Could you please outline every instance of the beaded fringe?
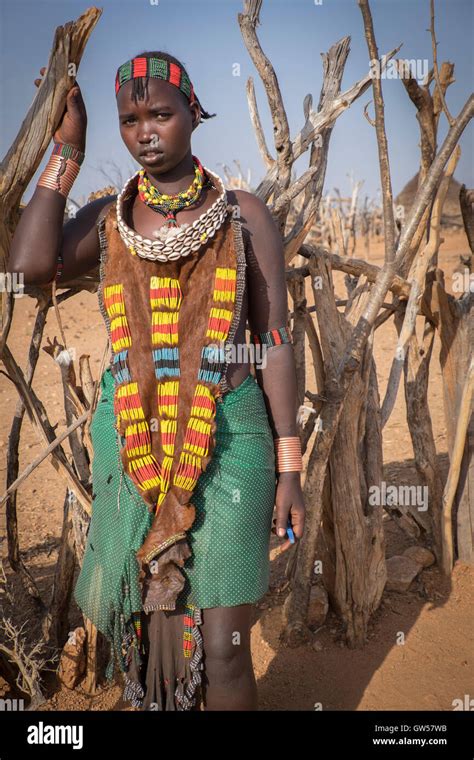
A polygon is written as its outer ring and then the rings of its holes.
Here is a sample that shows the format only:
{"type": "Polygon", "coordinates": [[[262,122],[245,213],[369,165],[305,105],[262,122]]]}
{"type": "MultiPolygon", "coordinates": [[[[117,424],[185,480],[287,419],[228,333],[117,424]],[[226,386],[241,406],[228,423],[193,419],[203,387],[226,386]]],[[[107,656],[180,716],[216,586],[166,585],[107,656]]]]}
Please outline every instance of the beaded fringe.
{"type": "Polygon", "coordinates": [[[202,680],[200,671],[204,669],[203,660],[203,640],[198,625],[202,624],[202,610],[195,606],[193,616],[193,624],[191,630],[192,635],[195,645],[195,651],[189,666],[192,673],[191,680],[186,684],[184,694],[179,694],[179,685],[175,692],[175,698],[178,709],[182,711],[189,710],[195,705],[197,686],[201,684],[202,680]]]}
{"type": "MultiPolygon", "coordinates": [[[[221,394],[216,400],[222,404],[222,396],[230,390],[228,385],[226,376],[231,357],[230,352],[240,320],[246,281],[246,266],[247,266],[244,243],[242,233],[240,217],[237,217],[232,211],[232,223],[233,236],[236,253],[237,272],[236,281],[236,295],[234,311],[234,316],[226,340],[224,365],[222,373],[222,377],[219,383],[221,394]]],[[[230,204],[231,209],[239,208],[230,204]]]]}
{"type": "Polygon", "coordinates": [[[140,684],[129,679],[127,675],[124,676],[125,682],[125,686],[122,697],[124,701],[129,701],[133,707],[140,708],[142,705],[144,697],[144,690],[140,684]]]}
{"type": "MultiPolygon", "coordinates": [[[[181,693],[182,689],[180,684],[177,685],[174,694],[176,706],[178,711],[189,711],[196,705],[196,694],[197,688],[202,682],[201,672],[204,668],[203,659],[203,638],[198,626],[202,624],[202,611],[199,607],[194,607],[193,612],[193,621],[190,630],[195,647],[194,654],[189,664],[189,668],[192,674],[190,680],[185,684],[184,693],[181,693]]],[[[123,700],[130,702],[133,707],[140,709],[142,708],[145,695],[144,690],[140,683],[131,680],[125,672],[124,677],[125,685],[122,696],[123,700]]],[[[129,643],[129,634],[123,639],[129,643]]]]}
{"type": "Polygon", "coordinates": [[[109,365],[110,369],[114,366],[114,362],[112,348],[112,337],[108,325],[108,317],[103,298],[103,280],[105,276],[105,268],[108,249],[108,244],[105,226],[106,226],[106,216],[102,210],[97,223],[100,253],[99,273],[98,300],[99,306],[108,334],[110,351],[109,358],[109,365]]]}

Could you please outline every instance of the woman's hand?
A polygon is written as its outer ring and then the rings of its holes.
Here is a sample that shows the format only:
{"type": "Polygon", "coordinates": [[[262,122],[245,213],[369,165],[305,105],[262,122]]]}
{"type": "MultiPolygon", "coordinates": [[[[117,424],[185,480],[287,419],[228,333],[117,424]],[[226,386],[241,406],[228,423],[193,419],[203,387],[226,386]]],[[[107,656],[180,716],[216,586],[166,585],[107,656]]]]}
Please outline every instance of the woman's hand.
{"type": "MultiPolygon", "coordinates": [[[[85,151],[86,134],[87,126],[87,114],[81,91],[79,86],[76,81],[68,93],[64,112],[60,123],[53,137],[54,141],[69,144],[83,152],[85,151]]],[[[35,84],[38,88],[43,80],[39,78],[35,80],[35,84]]],[[[46,67],[41,67],[40,72],[42,77],[46,71],[46,67]]]]}
{"type": "MultiPolygon", "coordinates": [[[[276,516],[273,520],[274,526],[271,530],[279,537],[283,538],[286,534],[288,517],[290,517],[291,526],[295,535],[295,539],[300,539],[303,534],[305,514],[305,508],[299,472],[283,472],[278,475],[275,503],[276,509],[276,516]]],[[[288,537],[280,547],[280,552],[286,551],[292,544],[288,537]]]]}

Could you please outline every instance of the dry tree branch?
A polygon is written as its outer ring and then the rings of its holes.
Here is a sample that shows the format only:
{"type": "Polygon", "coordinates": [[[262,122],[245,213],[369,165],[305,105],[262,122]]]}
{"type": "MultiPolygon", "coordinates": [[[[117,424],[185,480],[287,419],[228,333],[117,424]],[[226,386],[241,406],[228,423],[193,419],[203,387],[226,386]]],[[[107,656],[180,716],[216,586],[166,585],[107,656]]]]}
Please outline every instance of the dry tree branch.
{"type": "MultiPolygon", "coordinates": [[[[315,139],[316,135],[320,133],[322,129],[330,125],[358,98],[371,86],[372,78],[370,70],[368,74],[345,91],[341,93],[318,112],[310,110],[306,123],[293,142],[293,156],[295,161],[306,151],[309,146],[315,139]]],[[[383,71],[387,64],[397,53],[401,49],[401,45],[383,56],[380,70],[383,71]]]]}
{"type": "Polygon", "coordinates": [[[474,255],[474,213],[473,209],[474,199],[474,190],[467,190],[465,184],[460,187],[459,197],[464,227],[472,255],[474,255]]]}
{"type": "MultiPolygon", "coordinates": [[[[27,386],[22,370],[17,364],[7,345],[4,346],[3,361],[8,371],[8,375],[15,384],[22,400],[31,422],[35,426],[43,440],[49,445],[54,437],[54,434],[41,403],[32,389],[27,386]]],[[[52,461],[53,466],[64,476],[70,488],[74,491],[84,510],[88,513],[90,512],[90,497],[82,484],[78,479],[67,459],[63,450],[57,447],[53,452],[52,461]]]]}
{"type": "Polygon", "coordinates": [[[398,243],[397,257],[397,265],[407,259],[410,266],[409,254],[411,242],[423,215],[436,191],[441,180],[444,167],[467,125],[474,115],[474,95],[471,94],[456,118],[454,124],[449,130],[442,145],[435,158],[428,172],[423,186],[418,189],[398,243]]]}
{"type": "MultiPolygon", "coordinates": [[[[20,545],[18,528],[16,494],[7,501],[5,512],[8,547],[8,557],[12,570],[18,574],[24,587],[40,610],[43,606],[40,593],[34,580],[23,560],[20,551],[20,545]]],[[[43,298],[39,303],[31,336],[25,373],[26,393],[31,385],[39,356],[40,348],[50,303],[43,298]]],[[[18,398],[10,432],[8,437],[7,456],[7,470],[6,485],[8,486],[17,478],[19,467],[19,450],[21,430],[24,418],[25,406],[21,398],[18,398]]]]}
{"type": "Polygon", "coordinates": [[[300,194],[308,185],[312,181],[319,170],[319,166],[313,166],[308,169],[281,195],[277,199],[274,204],[269,207],[272,214],[277,215],[283,207],[300,194]]]}
{"type": "Polygon", "coordinates": [[[371,100],[364,106],[364,110],[363,112],[364,116],[368,122],[372,127],[376,127],[376,122],[369,116],[368,112],[368,108],[372,100],[371,100]]]}
{"type": "MultiPolygon", "coordinates": [[[[39,165],[64,112],[67,94],[75,80],[77,71],[88,39],[101,14],[101,10],[91,7],[74,22],[70,22],[56,29],[46,73],[29,110],[12,145],[0,165],[0,249],[1,271],[5,272],[11,238],[18,220],[18,208],[23,194],[39,165]]],[[[0,340],[0,358],[7,339],[12,317],[12,292],[2,293],[2,320],[0,340]]]]}
{"type": "MultiPolygon", "coordinates": [[[[238,20],[243,38],[250,56],[264,84],[272,119],[276,154],[277,182],[274,191],[277,196],[287,190],[291,181],[291,168],[293,160],[288,121],[276,74],[270,60],[266,56],[262,49],[256,33],[256,26],[259,22],[259,16],[262,0],[245,0],[244,13],[238,13],[238,20]]],[[[287,206],[282,208],[278,217],[280,231],[283,233],[290,202],[289,200],[287,206]]]]}
{"type": "MultiPolygon", "coordinates": [[[[394,259],[385,261],[371,289],[371,295],[353,330],[334,376],[329,378],[324,392],[329,399],[323,406],[320,416],[321,426],[309,457],[304,488],[305,500],[311,500],[312,510],[307,516],[304,533],[300,543],[291,591],[285,603],[285,615],[287,623],[283,636],[288,643],[297,642],[305,635],[305,621],[309,599],[309,580],[312,576],[318,531],[322,513],[322,496],[327,464],[349,389],[355,372],[359,370],[366,350],[366,346],[386,294],[409,248],[422,216],[431,200],[433,193],[437,191],[445,165],[456,145],[465,127],[474,114],[474,96],[471,95],[456,119],[456,123],[450,128],[444,142],[429,171],[424,184],[417,193],[404,229],[398,243],[398,250],[394,259]]],[[[309,269],[312,276],[319,272],[316,262],[310,259],[309,269]]]]}
{"type": "Polygon", "coordinates": [[[432,259],[438,252],[441,240],[441,219],[444,202],[448,191],[449,184],[453,175],[460,156],[460,146],[457,145],[450,158],[436,196],[431,217],[430,234],[429,240],[422,250],[418,253],[412,265],[411,288],[403,323],[398,337],[396,349],[389,376],[386,393],[381,410],[381,426],[384,427],[388,420],[395,404],[407,347],[415,328],[419,302],[423,294],[423,286],[428,268],[432,259]]]}
{"type": "MultiPolygon", "coordinates": [[[[27,466],[19,477],[12,483],[8,487],[0,498],[0,506],[32,473],[54,450],[58,446],[80,425],[88,420],[89,412],[88,410],[71,424],[56,438],[27,466]]],[[[90,507],[89,509],[87,514],[91,514],[90,507]]]]}
{"type": "Polygon", "coordinates": [[[28,710],[34,710],[46,701],[41,689],[41,674],[48,662],[54,661],[57,657],[56,653],[47,658],[43,656],[46,647],[43,641],[38,641],[28,652],[25,640],[22,636],[26,622],[18,630],[10,620],[3,617],[0,621],[0,628],[3,632],[7,642],[5,645],[0,642],[0,654],[4,655],[8,662],[16,666],[18,672],[16,683],[10,686],[15,686],[23,693],[27,694],[31,699],[28,710]]]}
{"type": "MultiPolygon", "coordinates": [[[[322,246],[314,246],[310,244],[304,244],[299,248],[299,253],[309,260],[312,256],[319,257],[324,256],[328,258],[332,269],[339,270],[356,277],[363,275],[371,282],[375,282],[381,268],[362,259],[350,258],[347,259],[331,252],[322,246]]],[[[408,299],[410,292],[410,283],[396,274],[389,288],[390,291],[404,299],[408,299]]],[[[287,270],[287,276],[291,277],[293,271],[300,271],[306,276],[310,275],[308,267],[302,267],[298,269],[291,269],[287,270]]]]}
{"type": "Polygon", "coordinates": [[[471,359],[464,385],[460,404],[453,450],[451,457],[450,467],[443,495],[442,543],[442,570],[447,576],[451,573],[453,566],[452,508],[458,484],[461,465],[467,431],[472,411],[472,400],[474,389],[474,359],[471,352],[471,359]]]}
{"type": "MultiPolygon", "coordinates": [[[[384,105],[380,75],[378,71],[372,80],[375,112],[375,125],[378,147],[383,203],[384,233],[385,241],[385,261],[393,261],[395,254],[395,225],[393,209],[393,195],[391,181],[387,139],[386,135],[384,113],[384,105]]],[[[357,0],[363,16],[366,40],[371,61],[379,61],[378,47],[375,38],[372,17],[368,0],[357,0]]]]}
{"type": "Polygon", "coordinates": [[[249,77],[246,87],[249,110],[251,120],[255,133],[259,150],[263,161],[267,169],[271,168],[275,162],[275,160],[271,155],[268,148],[262,126],[258,109],[255,93],[253,78],[249,77]]]}
{"type": "Polygon", "coordinates": [[[433,160],[436,153],[437,144],[436,137],[436,120],[434,114],[433,99],[427,86],[420,86],[417,81],[411,74],[407,77],[407,65],[405,61],[396,60],[396,64],[399,72],[403,69],[404,75],[401,80],[410,98],[417,110],[417,119],[419,123],[420,131],[421,166],[418,185],[422,184],[425,176],[433,160]]]}
{"type": "MultiPolygon", "coordinates": [[[[329,146],[333,124],[329,124],[326,128],[320,131],[318,143],[312,141],[310,153],[310,167],[317,167],[318,171],[314,179],[307,185],[301,210],[291,230],[284,240],[286,264],[296,255],[300,245],[315,222],[322,195],[326,171],[329,146]]],[[[322,55],[323,63],[323,79],[317,113],[319,113],[339,95],[342,78],[350,47],[350,38],[346,36],[330,47],[327,53],[322,55]]],[[[313,112],[311,108],[312,99],[306,97],[304,105],[304,112],[307,122],[311,119],[313,112]]]]}
{"type": "MultiPolygon", "coordinates": [[[[292,146],[293,161],[297,160],[311,145],[325,128],[331,126],[342,113],[351,106],[353,102],[369,88],[372,80],[370,71],[365,77],[357,82],[326,104],[320,111],[316,112],[310,108],[305,124],[293,141],[292,146]]],[[[256,195],[266,202],[272,193],[277,175],[277,168],[274,164],[255,191],[256,195]]],[[[382,57],[381,71],[385,68],[387,64],[397,53],[401,49],[401,45],[382,57]]]]}
{"type": "Polygon", "coordinates": [[[445,99],[443,89],[441,85],[437,59],[437,44],[435,32],[435,23],[434,0],[430,0],[430,31],[432,43],[433,61],[433,70],[438,92],[441,102],[443,110],[450,126],[453,126],[455,121],[448,109],[445,99]]]}

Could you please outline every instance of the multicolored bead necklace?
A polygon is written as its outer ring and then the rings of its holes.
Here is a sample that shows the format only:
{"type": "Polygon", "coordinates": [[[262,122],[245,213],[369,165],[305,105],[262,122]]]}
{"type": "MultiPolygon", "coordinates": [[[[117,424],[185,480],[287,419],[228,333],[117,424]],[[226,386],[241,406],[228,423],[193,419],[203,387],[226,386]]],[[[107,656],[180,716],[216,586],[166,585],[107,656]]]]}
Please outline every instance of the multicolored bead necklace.
{"type": "Polygon", "coordinates": [[[206,174],[202,165],[198,158],[193,155],[193,162],[195,174],[195,178],[187,190],[172,195],[161,193],[152,183],[147,176],[144,168],[139,172],[138,185],[138,193],[140,200],[155,211],[160,213],[165,216],[165,220],[169,227],[177,226],[176,213],[180,210],[196,203],[199,199],[204,188],[212,184],[211,180],[206,174]]]}

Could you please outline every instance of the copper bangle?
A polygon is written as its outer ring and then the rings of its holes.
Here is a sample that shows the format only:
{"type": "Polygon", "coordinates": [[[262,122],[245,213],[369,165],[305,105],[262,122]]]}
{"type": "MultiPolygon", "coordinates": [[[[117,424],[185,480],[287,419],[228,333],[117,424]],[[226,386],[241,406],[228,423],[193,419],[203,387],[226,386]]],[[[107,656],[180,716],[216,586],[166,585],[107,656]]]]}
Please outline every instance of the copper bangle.
{"type": "Polygon", "coordinates": [[[47,164],[38,181],[37,186],[46,187],[55,191],[67,198],[74,182],[78,174],[85,155],[80,151],[68,145],[60,143],[55,143],[52,153],[47,164]]]}
{"type": "Polygon", "coordinates": [[[303,468],[302,462],[301,445],[300,438],[296,436],[279,437],[274,440],[276,457],[276,472],[298,471],[301,472],[303,468]]]}

